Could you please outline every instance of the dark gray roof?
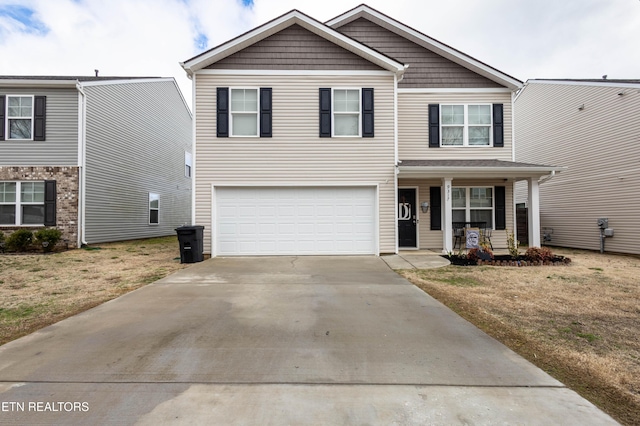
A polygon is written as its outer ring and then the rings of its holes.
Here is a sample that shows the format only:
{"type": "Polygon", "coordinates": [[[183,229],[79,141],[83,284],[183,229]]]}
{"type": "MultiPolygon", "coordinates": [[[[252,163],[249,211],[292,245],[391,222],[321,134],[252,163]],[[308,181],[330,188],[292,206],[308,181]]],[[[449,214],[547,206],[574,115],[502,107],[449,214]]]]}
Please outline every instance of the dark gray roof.
{"type": "Polygon", "coordinates": [[[34,76],[24,75],[14,76],[0,75],[0,80],[31,80],[54,81],[65,81],[69,80],[85,82],[100,81],[120,80],[143,79],[147,79],[162,78],[160,77],[144,77],[136,76],[138,77],[122,76],[101,76],[97,77],[93,76],[34,76]]]}
{"type": "Polygon", "coordinates": [[[527,168],[550,167],[554,166],[516,162],[506,161],[494,159],[481,159],[479,160],[401,160],[399,165],[403,167],[430,167],[439,168],[448,167],[457,168],[461,167],[478,168],[527,168]]]}

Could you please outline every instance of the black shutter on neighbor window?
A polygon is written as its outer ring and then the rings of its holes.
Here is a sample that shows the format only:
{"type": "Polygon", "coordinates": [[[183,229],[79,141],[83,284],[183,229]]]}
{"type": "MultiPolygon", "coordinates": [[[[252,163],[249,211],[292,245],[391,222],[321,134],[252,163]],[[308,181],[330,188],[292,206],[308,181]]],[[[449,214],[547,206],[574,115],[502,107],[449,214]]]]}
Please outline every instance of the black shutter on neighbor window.
{"type": "Polygon", "coordinates": [[[260,88],[260,137],[272,137],[272,88],[260,88]]]}
{"type": "Polygon", "coordinates": [[[0,96],[0,140],[5,140],[5,96],[0,96]]]}
{"type": "Polygon", "coordinates": [[[430,187],[430,230],[442,230],[442,223],[441,200],[441,187],[430,187]]]}
{"type": "Polygon", "coordinates": [[[362,127],[362,137],[367,137],[371,138],[374,137],[374,88],[362,88],[362,110],[363,114],[362,127]]]}
{"type": "Polygon", "coordinates": [[[331,88],[319,88],[319,137],[331,137],[331,88]]]}
{"type": "Polygon", "coordinates": [[[55,180],[46,180],[45,185],[44,222],[44,226],[56,226],[56,208],[57,210],[56,201],[57,199],[56,182],[55,180]]]}
{"type": "Polygon", "coordinates": [[[229,137],[229,88],[222,87],[218,87],[216,95],[217,104],[217,113],[216,117],[217,129],[217,137],[229,137]]]}
{"type": "Polygon", "coordinates": [[[495,230],[506,230],[506,190],[505,186],[495,186],[495,230]]]}
{"type": "Polygon", "coordinates": [[[44,141],[46,138],[46,96],[34,96],[34,132],[33,139],[36,141],[44,141]]]}
{"type": "Polygon", "coordinates": [[[504,147],[504,135],[503,104],[493,104],[493,147],[504,147]]]}
{"type": "Polygon", "coordinates": [[[429,141],[429,148],[436,148],[440,147],[439,122],[439,104],[428,104],[429,141]]]}

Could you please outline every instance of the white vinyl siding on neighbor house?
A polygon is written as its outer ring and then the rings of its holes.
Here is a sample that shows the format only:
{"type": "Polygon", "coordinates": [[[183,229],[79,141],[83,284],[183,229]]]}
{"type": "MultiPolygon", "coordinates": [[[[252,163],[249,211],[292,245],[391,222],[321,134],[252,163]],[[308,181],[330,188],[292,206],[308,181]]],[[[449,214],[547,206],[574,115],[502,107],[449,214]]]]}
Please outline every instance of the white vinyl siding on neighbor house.
{"type": "Polygon", "coordinates": [[[227,73],[199,73],[195,75],[196,157],[197,164],[195,220],[197,225],[205,225],[204,236],[205,253],[210,253],[212,245],[212,186],[220,185],[247,186],[257,185],[268,186],[337,186],[362,185],[379,186],[379,250],[384,253],[395,252],[394,119],[394,78],[392,74],[381,72],[350,73],[326,75],[302,72],[298,75],[285,72],[280,75],[275,71],[262,75],[241,75],[231,71],[227,73]],[[268,139],[234,138],[231,149],[229,139],[216,139],[216,87],[272,87],[272,111],[273,137],[268,139]],[[350,89],[356,87],[369,87],[375,89],[375,138],[319,138],[319,88],[350,89]]]}
{"type": "MultiPolygon", "coordinates": [[[[542,81],[528,83],[516,99],[515,105],[517,113],[516,128],[517,142],[516,161],[543,163],[566,166],[565,170],[539,186],[541,227],[552,229],[550,245],[600,251],[600,233],[597,218],[608,218],[610,227],[614,229],[615,235],[605,240],[605,251],[640,254],[640,241],[633,231],[638,228],[640,207],[640,148],[640,119],[638,113],[640,109],[640,84],[618,84],[614,82],[563,82],[542,81]]],[[[526,182],[518,182],[517,202],[526,202],[526,182]]]]}
{"type": "MultiPolygon", "coordinates": [[[[398,94],[398,149],[399,159],[426,158],[435,160],[450,159],[494,159],[512,161],[512,121],[511,92],[503,92],[488,93],[480,92],[448,92],[426,93],[400,90],[398,94]],[[461,128],[464,136],[462,146],[469,146],[468,127],[479,127],[468,123],[468,107],[472,105],[488,105],[491,114],[491,104],[503,103],[504,131],[504,147],[497,148],[493,146],[492,128],[489,129],[490,144],[484,146],[480,145],[480,141],[475,141],[479,144],[471,149],[462,149],[460,145],[452,143],[448,146],[442,142],[443,132],[441,131],[441,146],[437,148],[429,148],[429,135],[428,108],[429,104],[439,104],[441,108],[445,106],[462,106],[465,113],[467,129],[461,128]]],[[[443,128],[442,119],[440,119],[441,130],[443,128]]]]}

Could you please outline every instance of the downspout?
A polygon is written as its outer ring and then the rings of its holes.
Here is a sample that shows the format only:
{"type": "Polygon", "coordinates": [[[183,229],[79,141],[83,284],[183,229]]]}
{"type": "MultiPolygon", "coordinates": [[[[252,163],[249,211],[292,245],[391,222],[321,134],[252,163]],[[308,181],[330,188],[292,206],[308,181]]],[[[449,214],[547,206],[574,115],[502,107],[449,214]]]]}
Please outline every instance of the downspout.
{"type": "Polygon", "coordinates": [[[78,202],[79,206],[79,225],[78,240],[77,245],[80,247],[88,244],[85,239],[86,233],[85,223],[86,201],[86,95],[80,82],[76,82],[76,86],[79,93],[78,128],[78,137],[79,141],[78,152],[80,170],[79,177],[79,198],[78,202]]]}
{"type": "Polygon", "coordinates": [[[556,172],[555,171],[551,171],[551,174],[544,177],[538,180],[539,184],[541,184],[551,179],[555,176],[556,172]]]}
{"type": "MultiPolygon", "coordinates": [[[[397,74],[394,74],[394,212],[397,212],[398,204],[398,168],[399,164],[398,143],[398,84],[399,82],[397,74]]],[[[397,213],[394,213],[395,221],[395,227],[394,231],[395,237],[395,253],[398,254],[399,250],[399,242],[397,213]]]]}
{"type": "Polygon", "coordinates": [[[192,144],[191,148],[192,152],[192,165],[191,188],[191,226],[196,225],[196,175],[197,171],[196,136],[196,125],[197,121],[196,119],[197,115],[196,110],[196,74],[189,75],[187,72],[188,76],[192,82],[192,144]]]}

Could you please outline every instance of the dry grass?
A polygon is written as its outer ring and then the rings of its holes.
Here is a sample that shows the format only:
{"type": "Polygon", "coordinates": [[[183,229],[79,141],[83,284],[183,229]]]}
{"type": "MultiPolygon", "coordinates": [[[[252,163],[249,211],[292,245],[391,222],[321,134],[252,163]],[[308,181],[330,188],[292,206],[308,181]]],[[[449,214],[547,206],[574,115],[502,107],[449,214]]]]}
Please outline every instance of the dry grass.
{"type": "Polygon", "coordinates": [[[438,269],[400,272],[410,281],[447,305],[471,322],[478,326],[594,403],[624,424],[637,424],[640,417],[640,289],[638,277],[640,273],[640,258],[562,249],[555,249],[554,253],[571,257],[573,261],[569,266],[517,267],[449,267],[438,269]]]}
{"type": "Polygon", "coordinates": [[[0,255],[0,345],[83,311],[154,281],[189,265],[180,264],[178,243],[176,236],[150,239],[101,244],[85,249],[78,249],[52,254],[0,255]]]}

